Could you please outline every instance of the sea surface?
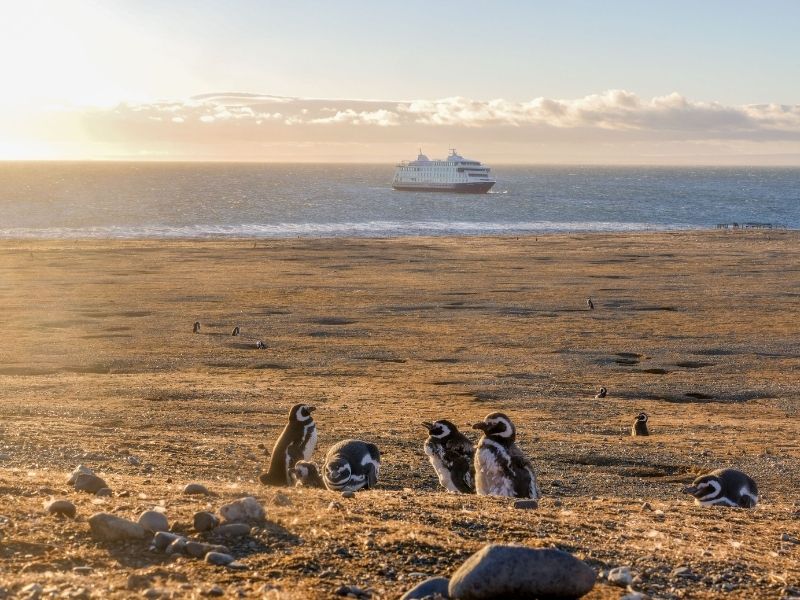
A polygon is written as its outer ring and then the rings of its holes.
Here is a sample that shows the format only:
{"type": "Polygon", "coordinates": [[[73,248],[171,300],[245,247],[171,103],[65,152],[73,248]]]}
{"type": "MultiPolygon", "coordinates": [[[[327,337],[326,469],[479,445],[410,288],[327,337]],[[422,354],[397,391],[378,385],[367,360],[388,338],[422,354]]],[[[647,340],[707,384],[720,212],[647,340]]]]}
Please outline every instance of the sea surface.
{"type": "Polygon", "coordinates": [[[59,238],[98,237],[102,238],[235,236],[242,237],[463,235],[482,234],[705,229],[721,223],[764,222],[800,229],[800,168],[744,168],[492,166],[499,183],[486,195],[402,192],[391,190],[392,165],[310,165],[195,163],[0,163],[0,238],[59,238]]]}

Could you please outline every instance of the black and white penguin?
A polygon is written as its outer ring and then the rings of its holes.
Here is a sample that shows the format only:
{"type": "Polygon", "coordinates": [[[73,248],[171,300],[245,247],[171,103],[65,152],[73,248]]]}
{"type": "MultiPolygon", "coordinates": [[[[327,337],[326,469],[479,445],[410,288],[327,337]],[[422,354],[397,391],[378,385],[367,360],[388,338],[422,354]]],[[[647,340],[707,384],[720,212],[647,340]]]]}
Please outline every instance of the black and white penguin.
{"type": "Polygon", "coordinates": [[[480,495],[491,495],[523,498],[538,499],[540,495],[532,465],[515,442],[516,430],[510,419],[503,413],[495,412],[486,416],[482,422],[472,426],[484,432],[478,443],[475,455],[476,492],[480,495]]]}
{"type": "Polygon", "coordinates": [[[589,310],[593,310],[594,309],[594,305],[592,300],[590,297],[586,299],[586,303],[589,310]]]}
{"type": "Polygon", "coordinates": [[[601,399],[606,397],[607,395],[607,389],[604,387],[600,387],[599,391],[598,392],[595,396],[596,399],[601,399]]]}
{"type": "Polygon", "coordinates": [[[703,506],[723,506],[747,508],[752,508],[756,506],[759,500],[758,489],[755,481],[741,471],[730,469],[719,469],[695,479],[692,485],[683,489],[682,492],[694,496],[696,504],[703,506]]]}
{"type": "Polygon", "coordinates": [[[239,336],[240,334],[240,328],[239,326],[235,326],[232,332],[232,336],[239,336]]]}
{"type": "Polygon", "coordinates": [[[440,483],[448,492],[475,493],[474,448],[472,441],[462,434],[453,423],[447,420],[438,420],[432,423],[425,422],[421,423],[428,430],[429,435],[424,444],[424,450],[437,474],[440,483]]]}
{"type": "Polygon", "coordinates": [[[193,333],[196,334],[200,332],[200,328],[201,326],[199,321],[196,321],[193,326],[193,333]]]}
{"type": "Polygon", "coordinates": [[[324,483],[319,473],[317,465],[314,462],[302,460],[295,463],[293,471],[293,478],[297,487],[302,487],[325,488],[324,483]]]}
{"type": "Polygon", "coordinates": [[[646,413],[640,412],[636,418],[632,426],[631,431],[631,436],[649,436],[648,426],[647,425],[649,417],[646,413]]]}
{"type": "Polygon", "coordinates": [[[368,442],[350,439],[339,442],[330,448],[326,455],[323,470],[323,480],[327,489],[337,491],[356,491],[360,489],[369,489],[377,484],[380,467],[380,453],[376,445],[368,442]]]}
{"type": "Polygon", "coordinates": [[[266,346],[263,341],[259,340],[258,340],[255,345],[256,349],[260,349],[261,350],[266,349],[266,346]]]}
{"type": "Polygon", "coordinates": [[[268,471],[263,472],[258,479],[265,485],[283,486],[292,485],[291,473],[295,464],[301,460],[309,460],[315,448],[317,441],[317,429],[311,414],[316,408],[305,404],[295,404],[290,411],[288,421],[276,443],[272,451],[271,459],[268,471]]]}

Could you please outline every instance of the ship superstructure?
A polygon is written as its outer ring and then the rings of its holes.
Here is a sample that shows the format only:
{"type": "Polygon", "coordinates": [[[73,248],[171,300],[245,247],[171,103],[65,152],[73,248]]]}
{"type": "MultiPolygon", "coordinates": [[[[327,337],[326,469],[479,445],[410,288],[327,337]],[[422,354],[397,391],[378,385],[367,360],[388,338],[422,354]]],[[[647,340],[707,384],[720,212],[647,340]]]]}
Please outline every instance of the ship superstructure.
{"type": "Polygon", "coordinates": [[[490,168],[482,164],[478,161],[467,159],[457,153],[455,149],[451,149],[447,159],[430,159],[420,151],[416,161],[404,161],[397,165],[392,185],[393,189],[407,191],[436,191],[466,193],[487,193],[497,181],[490,175],[490,168]]]}

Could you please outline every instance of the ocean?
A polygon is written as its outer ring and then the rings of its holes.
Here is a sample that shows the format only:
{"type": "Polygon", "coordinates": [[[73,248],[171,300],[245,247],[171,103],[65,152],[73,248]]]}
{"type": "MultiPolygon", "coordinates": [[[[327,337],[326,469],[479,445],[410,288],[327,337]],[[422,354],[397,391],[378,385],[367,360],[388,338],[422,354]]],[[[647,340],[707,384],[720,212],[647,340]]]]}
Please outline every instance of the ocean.
{"type": "Polygon", "coordinates": [[[0,238],[285,237],[457,235],[608,231],[711,229],[718,223],[764,222],[800,229],[800,168],[734,168],[550,166],[491,166],[498,183],[488,195],[398,192],[390,189],[393,165],[172,163],[110,163],[0,162],[0,238]]]}

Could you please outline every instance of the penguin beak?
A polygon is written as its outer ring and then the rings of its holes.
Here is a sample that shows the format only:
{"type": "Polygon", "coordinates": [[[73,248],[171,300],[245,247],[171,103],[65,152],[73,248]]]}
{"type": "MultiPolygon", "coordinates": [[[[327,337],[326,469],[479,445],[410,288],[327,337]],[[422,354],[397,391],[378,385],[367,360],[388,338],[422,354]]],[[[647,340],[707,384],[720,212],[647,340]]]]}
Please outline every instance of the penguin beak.
{"type": "Polygon", "coordinates": [[[689,494],[693,495],[697,493],[698,489],[696,486],[689,486],[682,489],[682,493],[689,494]]]}
{"type": "Polygon", "coordinates": [[[316,407],[314,406],[307,406],[307,411],[310,413],[315,411],[316,409],[316,407]]]}
{"type": "Polygon", "coordinates": [[[472,425],[472,428],[475,429],[480,430],[485,432],[489,427],[489,424],[488,424],[484,422],[480,422],[472,425]]]}
{"type": "Polygon", "coordinates": [[[429,431],[433,428],[433,424],[429,422],[422,422],[421,425],[423,426],[429,431]]]}

